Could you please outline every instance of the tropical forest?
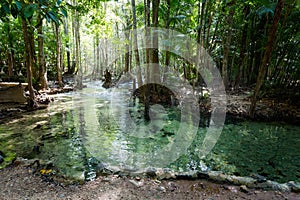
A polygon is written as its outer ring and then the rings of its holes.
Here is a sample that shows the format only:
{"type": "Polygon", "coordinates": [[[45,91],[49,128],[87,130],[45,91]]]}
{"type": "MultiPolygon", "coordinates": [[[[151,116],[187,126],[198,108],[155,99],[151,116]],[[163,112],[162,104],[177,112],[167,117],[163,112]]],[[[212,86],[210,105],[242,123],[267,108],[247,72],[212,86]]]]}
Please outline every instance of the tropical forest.
{"type": "Polygon", "coordinates": [[[217,199],[300,199],[300,2],[295,0],[90,0],[0,0],[0,200],[39,199],[113,199],[217,199]]]}

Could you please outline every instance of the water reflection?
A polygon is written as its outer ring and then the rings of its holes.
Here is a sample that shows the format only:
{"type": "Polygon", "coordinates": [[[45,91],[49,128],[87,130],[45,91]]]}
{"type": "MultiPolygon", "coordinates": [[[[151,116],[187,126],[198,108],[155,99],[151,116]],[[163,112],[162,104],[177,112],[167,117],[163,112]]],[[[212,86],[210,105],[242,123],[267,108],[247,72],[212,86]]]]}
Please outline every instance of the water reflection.
{"type": "MultiPolygon", "coordinates": [[[[135,170],[142,166],[146,168],[151,166],[168,167],[177,171],[200,170],[220,170],[226,173],[247,176],[253,173],[262,175],[280,182],[287,182],[291,180],[300,181],[300,153],[299,149],[300,143],[299,126],[272,123],[268,124],[255,122],[243,122],[227,123],[214,149],[202,161],[198,157],[207,129],[204,125],[199,128],[196,136],[191,133],[194,127],[190,127],[189,121],[180,123],[180,111],[175,108],[170,109],[158,107],[154,108],[154,112],[161,109],[161,121],[152,122],[153,127],[157,128],[154,134],[146,134],[145,130],[132,127],[132,131],[140,131],[141,135],[133,134],[128,130],[128,117],[137,125],[146,123],[142,118],[143,114],[139,104],[129,107],[128,98],[129,91],[121,87],[117,90],[106,90],[100,87],[102,83],[91,83],[84,90],[65,94],[57,94],[54,101],[47,110],[39,111],[29,114],[22,119],[5,125],[0,125],[0,148],[10,159],[16,155],[31,158],[38,158],[54,164],[58,171],[68,177],[84,177],[92,180],[96,175],[96,167],[106,167],[115,170],[135,170]],[[176,134],[180,127],[185,130],[186,134],[182,136],[176,134]],[[33,148],[37,145],[41,146],[38,152],[33,148]],[[179,157],[176,161],[167,159],[179,157]]],[[[9,162],[8,157],[5,164],[9,162]]]]}

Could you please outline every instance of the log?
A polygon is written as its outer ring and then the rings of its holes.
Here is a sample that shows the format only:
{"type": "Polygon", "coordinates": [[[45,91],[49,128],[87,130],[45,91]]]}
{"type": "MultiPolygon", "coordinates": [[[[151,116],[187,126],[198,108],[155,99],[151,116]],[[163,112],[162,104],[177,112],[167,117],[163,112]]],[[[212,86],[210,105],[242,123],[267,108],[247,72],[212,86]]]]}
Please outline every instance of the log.
{"type": "Polygon", "coordinates": [[[0,89],[0,103],[23,103],[27,102],[27,98],[25,97],[24,92],[22,85],[17,84],[19,85],[8,87],[3,87],[3,85],[0,89]]]}

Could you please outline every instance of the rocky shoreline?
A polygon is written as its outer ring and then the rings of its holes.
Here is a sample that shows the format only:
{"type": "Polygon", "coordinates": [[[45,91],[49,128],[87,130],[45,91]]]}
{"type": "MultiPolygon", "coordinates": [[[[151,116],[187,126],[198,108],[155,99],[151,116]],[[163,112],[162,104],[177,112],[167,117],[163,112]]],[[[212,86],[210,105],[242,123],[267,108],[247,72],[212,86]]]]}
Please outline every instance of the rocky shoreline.
{"type": "Polygon", "coordinates": [[[92,181],[82,182],[82,184],[68,183],[62,181],[58,182],[52,180],[46,170],[36,170],[35,160],[18,159],[10,166],[0,170],[0,200],[25,199],[70,199],[74,200],[93,199],[110,199],[114,200],[121,199],[162,199],[166,200],[183,199],[212,199],[217,200],[230,199],[241,200],[268,199],[279,200],[283,199],[296,200],[300,198],[299,189],[299,185],[292,182],[284,184],[280,184],[269,181],[259,177],[254,178],[246,177],[227,176],[219,172],[196,172],[176,174],[167,169],[152,169],[142,173],[115,173],[103,175],[96,178],[92,181]]]}
{"type": "MultiPolygon", "coordinates": [[[[176,172],[168,168],[151,168],[143,170],[131,170],[121,169],[114,167],[105,167],[103,164],[99,163],[96,169],[97,177],[103,177],[115,175],[121,177],[137,177],[150,178],[160,180],[200,180],[205,179],[216,183],[223,184],[228,184],[238,186],[244,189],[242,190],[255,189],[270,190],[284,192],[291,192],[300,193],[300,183],[292,181],[285,183],[279,183],[275,181],[268,180],[264,177],[260,175],[256,174],[251,175],[251,177],[244,176],[227,175],[220,171],[201,171],[197,170],[186,172],[176,172]]],[[[84,174],[80,174],[76,177],[71,178],[67,178],[62,175],[55,170],[55,166],[47,164],[48,163],[41,160],[33,159],[26,159],[18,157],[16,160],[14,160],[11,166],[15,167],[18,166],[25,167],[33,173],[37,174],[44,178],[45,180],[59,184],[72,184],[77,183],[81,184],[85,182],[85,178],[84,174]]]]}

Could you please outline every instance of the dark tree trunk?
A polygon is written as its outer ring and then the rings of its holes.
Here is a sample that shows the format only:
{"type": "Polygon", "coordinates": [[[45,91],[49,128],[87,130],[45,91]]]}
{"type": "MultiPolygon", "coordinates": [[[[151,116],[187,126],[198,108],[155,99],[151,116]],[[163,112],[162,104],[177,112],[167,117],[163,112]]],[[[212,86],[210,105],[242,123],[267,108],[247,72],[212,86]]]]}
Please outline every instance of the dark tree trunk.
{"type": "Polygon", "coordinates": [[[133,29],[134,37],[133,35],[134,45],[134,50],[136,61],[136,65],[137,73],[136,71],[137,77],[138,87],[142,86],[143,83],[141,73],[140,62],[138,46],[137,38],[137,34],[136,27],[137,29],[136,22],[136,11],[135,0],[131,0],[132,6],[133,23],[133,29]]]}
{"type": "MultiPolygon", "coordinates": [[[[150,0],[144,0],[144,19],[145,27],[147,27],[145,32],[146,44],[149,44],[150,42],[149,38],[150,32],[149,28],[150,26],[150,0]]],[[[150,65],[149,67],[150,59],[150,48],[146,48],[146,69],[145,78],[145,82],[148,83],[150,82],[150,65]]]]}
{"type": "Polygon", "coordinates": [[[15,58],[14,53],[13,40],[10,30],[10,24],[8,24],[8,31],[7,35],[8,33],[9,44],[9,48],[7,53],[8,61],[8,75],[10,79],[13,75],[13,71],[15,67],[15,58]]]}
{"type": "MultiPolygon", "coordinates": [[[[160,80],[160,73],[159,58],[158,39],[158,35],[156,31],[153,31],[152,35],[152,39],[153,47],[151,54],[152,61],[151,72],[151,76],[150,80],[153,82],[158,83],[162,82],[160,80]]],[[[153,0],[152,3],[152,19],[153,27],[158,27],[158,16],[159,6],[160,0],[153,0]]]]}
{"type": "MultiPolygon", "coordinates": [[[[170,54],[168,46],[166,46],[165,61],[163,82],[164,81],[167,79],[167,74],[169,70],[170,60],[170,54]]],[[[167,5],[166,20],[165,28],[167,29],[167,36],[166,40],[169,40],[169,29],[168,31],[170,24],[170,11],[171,7],[170,4],[170,0],[166,0],[167,5]]]]}
{"type": "Polygon", "coordinates": [[[70,73],[71,71],[71,67],[70,52],[69,37],[69,28],[68,23],[68,19],[66,16],[64,24],[64,34],[68,37],[66,37],[67,39],[66,44],[66,48],[67,64],[67,73],[70,73]]]}
{"type": "Polygon", "coordinates": [[[254,118],[256,104],[258,99],[258,97],[261,87],[263,84],[268,66],[270,62],[272,51],[274,47],[274,43],[276,39],[276,33],[281,16],[282,11],[284,6],[284,1],[282,0],[278,0],[276,7],[272,24],[269,34],[265,52],[264,55],[257,79],[256,84],[256,85],[253,96],[251,100],[251,103],[249,113],[250,117],[254,118]]]}
{"type": "MultiPolygon", "coordinates": [[[[238,69],[237,74],[235,79],[235,83],[234,86],[236,87],[240,85],[241,74],[242,72],[244,59],[245,57],[246,48],[247,36],[248,22],[245,22],[244,26],[242,30],[242,35],[240,44],[241,44],[239,57],[238,64],[238,69]]],[[[244,17],[246,18],[250,11],[250,9],[249,5],[247,5],[244,10],[244,17]]]]}
{"type": "Polygon", "coordinates": [[[30,97],[30,105],[33,106],[34,106],[35,102],[35,96],[32,81],[32,69],[34,62],[34,61],[31,49],[31,43],[29,34],[33,33],[32,31],[28,31],[28,25],[25,17],[23,15],[22,19],[22,23],[23,35],[25,47],[25,56],[27,72],[27,78],[28,86],[30,97]]]}

